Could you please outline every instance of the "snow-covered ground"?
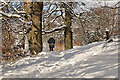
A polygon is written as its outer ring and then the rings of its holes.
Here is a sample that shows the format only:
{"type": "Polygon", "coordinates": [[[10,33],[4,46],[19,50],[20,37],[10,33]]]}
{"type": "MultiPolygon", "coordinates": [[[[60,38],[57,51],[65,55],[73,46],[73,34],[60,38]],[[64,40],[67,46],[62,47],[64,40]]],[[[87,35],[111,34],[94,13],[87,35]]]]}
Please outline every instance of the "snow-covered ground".
{"type": "Polygon", "coordinates": [[[105,44],[104,42],[94,42],[94,43],[83,46],[74,47],[73,49],[63,51],[59,52],[42,52],[36,57],[27,57],[22,59],[18,61],[13,64],[7,64],[6,67],[2,68],[2,74],[1,79],[2,77],[7,78],[72,78],[70,77],[75,78],[117,78],[118,76],[118,42],[113,42],[105,44]],[[104,46],[105,45],[107,46],[104,46]]]}

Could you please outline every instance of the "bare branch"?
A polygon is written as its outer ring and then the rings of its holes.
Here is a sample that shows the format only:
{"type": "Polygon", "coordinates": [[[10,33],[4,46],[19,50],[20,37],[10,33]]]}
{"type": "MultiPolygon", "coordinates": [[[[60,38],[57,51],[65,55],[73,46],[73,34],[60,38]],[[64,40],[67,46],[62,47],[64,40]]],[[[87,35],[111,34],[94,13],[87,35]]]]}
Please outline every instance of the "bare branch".
{"type": "Polygon", "coordinates": [[[21,16],[17,14],[4,13],[3,11],[0,11],[0,14],[4,16],[9,18],[13,17],[20,18],[21,16]]]}
{"type": "Polygon", "coordinates": [[[106,6],[102,6],[102,8],[105,8],[116,9],[120,8],[120,7],[114,7],[106,6]]]}
{"type": "Polygon", "coordinates": [[[62,25],[61,27],[54,28],[51,30],[47,31],[43,30],[42,33],[43,31],[42,35],[51,33],[57,31],[61,30],[67,27],[66,25],[62,25]]]}

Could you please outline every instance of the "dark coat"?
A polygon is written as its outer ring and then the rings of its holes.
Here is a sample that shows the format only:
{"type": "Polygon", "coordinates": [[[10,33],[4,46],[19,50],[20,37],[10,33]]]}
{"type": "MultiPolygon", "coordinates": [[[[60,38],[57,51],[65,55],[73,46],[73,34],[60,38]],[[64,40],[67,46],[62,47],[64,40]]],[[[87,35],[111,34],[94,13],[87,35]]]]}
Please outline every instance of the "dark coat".
{"type": "Polygon", "coordinates": [[[49,47],[54,47],[55,41],[55,39],[54,38],[50,38],[48,41],[49,45],[49,47]]]}

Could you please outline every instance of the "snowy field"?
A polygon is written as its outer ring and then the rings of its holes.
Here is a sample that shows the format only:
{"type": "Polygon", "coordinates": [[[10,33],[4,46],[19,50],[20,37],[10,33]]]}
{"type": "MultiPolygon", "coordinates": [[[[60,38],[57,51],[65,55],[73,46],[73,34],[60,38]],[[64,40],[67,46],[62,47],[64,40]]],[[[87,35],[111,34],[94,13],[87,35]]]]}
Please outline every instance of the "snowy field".
{"type": "Polygon", "coordinates": [[[67,50],[60,52],[42,52],[36,57],[27,57],[17,61],[18,62],[7,64],[3,69],[1,64],[2,71],[1,69],[2,74],[1,78],[117,78],[118,76],[118,42],[116,41],[114,42],[109,43],[105,44],[104,42],[94,42],[94,43],[83,46],[79,46],[72,48],[74,49],[67,50]]]}

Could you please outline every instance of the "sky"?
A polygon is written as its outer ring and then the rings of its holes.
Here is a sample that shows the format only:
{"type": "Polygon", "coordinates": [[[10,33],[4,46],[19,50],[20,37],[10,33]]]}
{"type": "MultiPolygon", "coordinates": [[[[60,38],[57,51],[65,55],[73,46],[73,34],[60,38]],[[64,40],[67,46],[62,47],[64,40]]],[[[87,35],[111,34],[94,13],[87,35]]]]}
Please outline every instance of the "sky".
{"type": "Polygon", "coordinates": [[[115,6],[115,4],[120,0],[78,0],[81,1],[85,2],[87,7],[91,7],[98,6],[98,4],[99,2],[99,5],[103,5],[104,7],[104,5],[111,6],[115,6]]]}

